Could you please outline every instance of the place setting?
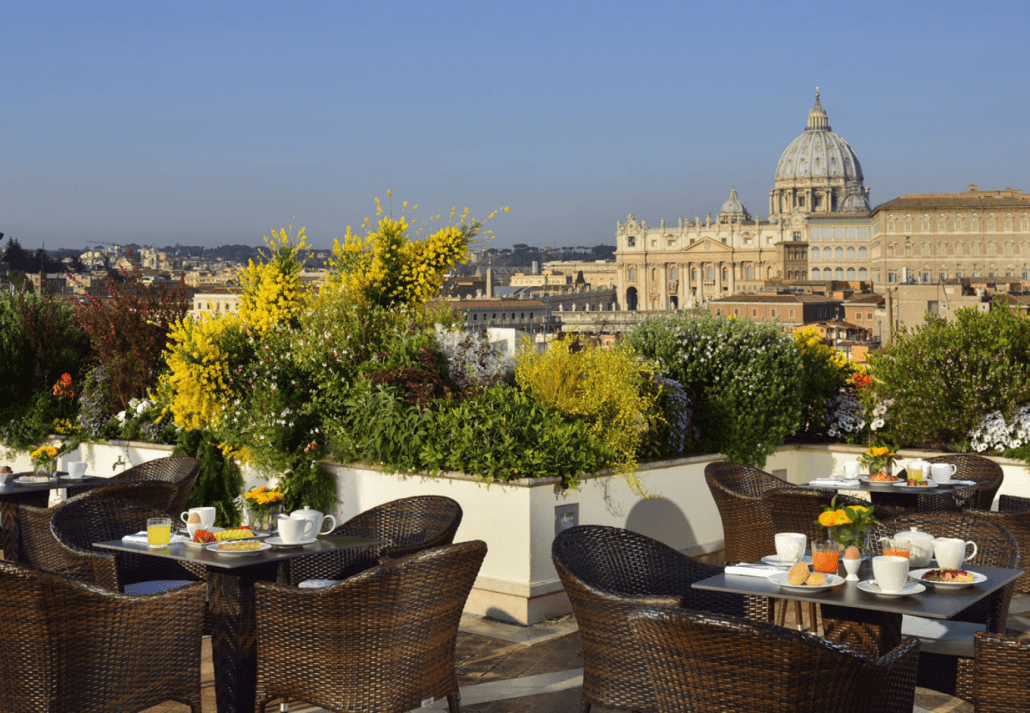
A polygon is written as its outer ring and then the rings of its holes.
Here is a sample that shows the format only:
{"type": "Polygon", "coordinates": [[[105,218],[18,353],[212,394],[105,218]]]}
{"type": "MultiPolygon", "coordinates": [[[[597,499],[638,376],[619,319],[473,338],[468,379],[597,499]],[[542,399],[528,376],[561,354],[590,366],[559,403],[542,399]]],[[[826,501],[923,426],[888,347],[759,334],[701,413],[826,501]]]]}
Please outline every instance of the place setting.
{"type": "Polygon", "coordinates": [[[923,584],[913,581],[909,581],[909,565],[908,548],[900,546],[887,550],[896,553],[872,557],[873,579],[860,581],[856,584],[858,589],[881,597],[894,598],[909,596],[923,592],[927,589],[923,584]],[[899,554],[903,548],[905,555],[899,554]]]}

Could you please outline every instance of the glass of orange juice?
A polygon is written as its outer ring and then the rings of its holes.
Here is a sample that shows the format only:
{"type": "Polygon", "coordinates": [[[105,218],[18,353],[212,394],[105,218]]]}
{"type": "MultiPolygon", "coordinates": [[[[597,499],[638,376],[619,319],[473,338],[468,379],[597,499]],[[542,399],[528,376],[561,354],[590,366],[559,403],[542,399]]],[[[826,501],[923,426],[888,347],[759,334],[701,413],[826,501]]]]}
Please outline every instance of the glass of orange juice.
{"type": "Polygon", "coordinates": [[[168,546],[170,541],[171,527],[171,518],[167,517],[156,517],[147,519],[147,537],[148,547],[152,548],[168,546]]]}
{"type": "Polygon", "coordinates": [[[837,574],[839,566],[839,551],[837,543],[832,541],[818,541],[812,543],[813,569],[816,571],[831,574],[837,574]]]}

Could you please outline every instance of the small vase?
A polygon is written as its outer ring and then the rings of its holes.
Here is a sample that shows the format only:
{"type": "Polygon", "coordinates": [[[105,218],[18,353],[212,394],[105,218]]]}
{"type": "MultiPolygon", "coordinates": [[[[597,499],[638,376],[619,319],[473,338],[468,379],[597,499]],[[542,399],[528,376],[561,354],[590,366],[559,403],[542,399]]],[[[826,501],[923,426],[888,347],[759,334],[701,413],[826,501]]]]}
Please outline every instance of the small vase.
{"type": "Polygon", "coordinates": [[[52,459],[39,459],[33,462],[34,471],[33,469],[34,475],[43,475],[50,479],[55,479],[57,470],[56,460],[52,459]]]}
{"type": "Polygon", "coordinates": [[[280,507],[277,505],[261,510],[250,509],[250,527],[255,533],[262,532],[270,532],[275,526],[278,518],[280,507]]]}

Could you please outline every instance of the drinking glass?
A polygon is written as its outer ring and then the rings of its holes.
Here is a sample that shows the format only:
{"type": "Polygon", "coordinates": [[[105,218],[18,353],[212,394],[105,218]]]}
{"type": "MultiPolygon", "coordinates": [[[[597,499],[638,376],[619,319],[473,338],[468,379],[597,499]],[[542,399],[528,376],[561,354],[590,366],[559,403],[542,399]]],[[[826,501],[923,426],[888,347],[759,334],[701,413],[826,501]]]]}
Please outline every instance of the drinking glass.
{"type": "Polygon", "coordinates": [[[147,519],[147,535],[148,547],[154,548],[168,546],[170,541],[171,527],[171,518],[167,517],[156,517],[147,519]]]}
{"type": "Polygon", "coordinates": [[[837,574],[839,566],[839,550],[836,542],[830,541],[824,541],[820,542],[812,542],[813,569],[816,571],[831,574],[837,574]]]}

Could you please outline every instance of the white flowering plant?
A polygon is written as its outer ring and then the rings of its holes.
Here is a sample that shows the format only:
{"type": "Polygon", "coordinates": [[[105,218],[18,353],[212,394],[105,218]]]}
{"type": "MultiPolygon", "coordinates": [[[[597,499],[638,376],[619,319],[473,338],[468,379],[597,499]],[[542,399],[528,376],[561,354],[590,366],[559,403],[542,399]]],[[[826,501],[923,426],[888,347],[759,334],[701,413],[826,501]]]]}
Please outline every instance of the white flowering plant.
{"type": "Polygon", "coordinates": [[[1030,405],[1023,404],[1007,420],[1001,411],[994,411],[988,414],[968,433],[971,448],[978,453],[998,454],[1022,460],[1030,460],[1030,405]]]}

